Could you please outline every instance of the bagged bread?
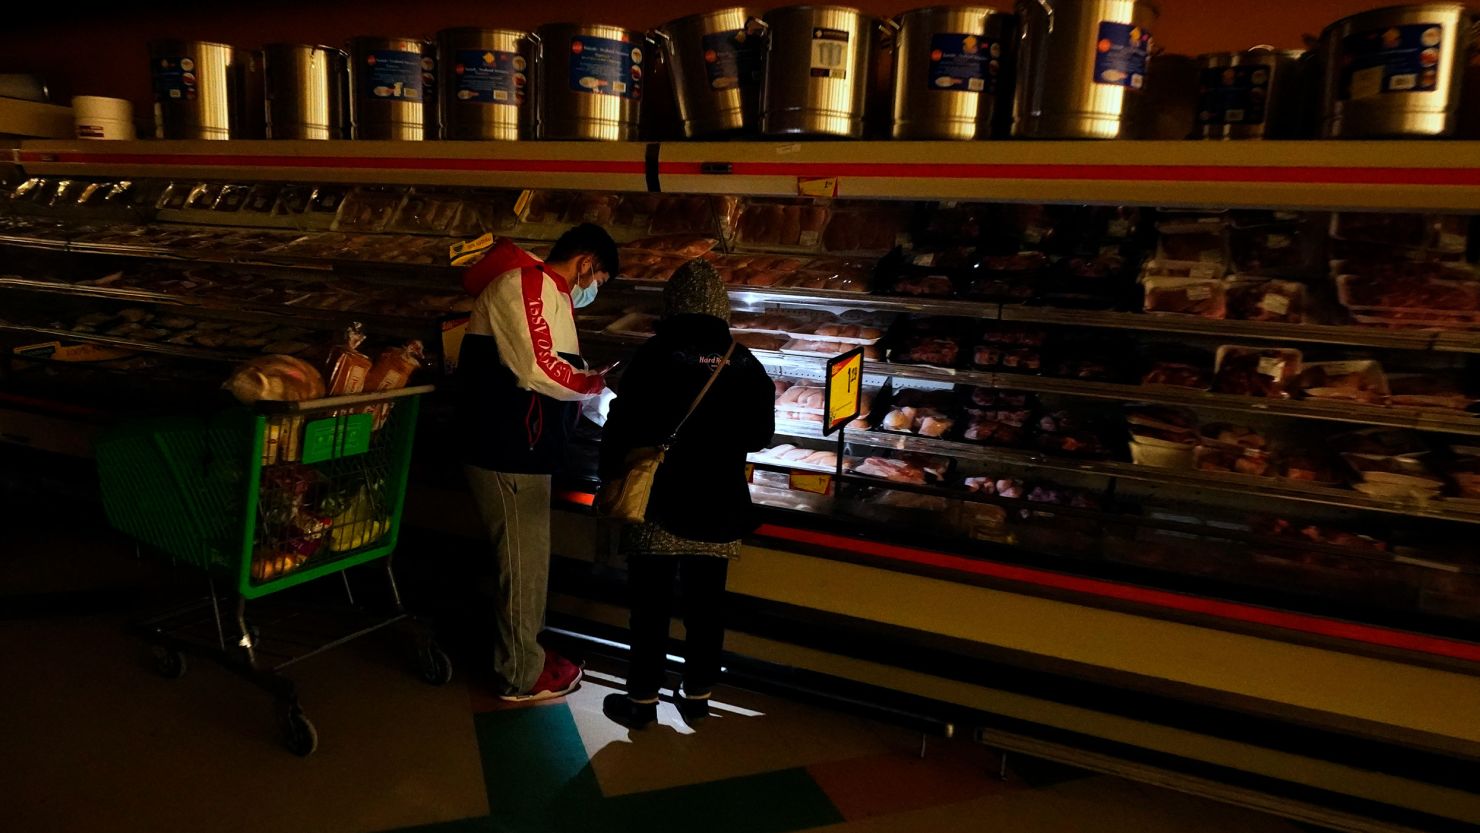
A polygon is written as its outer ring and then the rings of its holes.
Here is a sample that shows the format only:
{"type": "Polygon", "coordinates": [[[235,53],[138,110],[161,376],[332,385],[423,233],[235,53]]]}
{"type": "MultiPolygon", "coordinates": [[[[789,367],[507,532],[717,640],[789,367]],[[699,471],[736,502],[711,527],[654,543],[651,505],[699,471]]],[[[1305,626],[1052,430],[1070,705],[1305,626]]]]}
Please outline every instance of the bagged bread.
{"type": "Polygon", "coordinates": [[[285,355],[266,355],[249,360],[236,368],[223,387],[240,401],[248,404],[260,401],[298,401],[321,398],[325,395],[325,384],[322,376],[314,366],[300,359],[285,355]]]}

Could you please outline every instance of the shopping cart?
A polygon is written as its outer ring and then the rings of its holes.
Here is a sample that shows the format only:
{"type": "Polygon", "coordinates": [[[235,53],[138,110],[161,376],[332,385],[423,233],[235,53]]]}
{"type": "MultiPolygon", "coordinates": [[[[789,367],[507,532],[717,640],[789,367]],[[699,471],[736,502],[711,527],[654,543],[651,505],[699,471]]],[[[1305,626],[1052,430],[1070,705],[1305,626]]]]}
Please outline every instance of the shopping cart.
{"type": "MultiPolygon", "coordinates": [[[[103,501],[111,524],[147,547],[208,575],[209,595],[140,623],[141,632],[153,647],[159,672],[174,679],[185,674],[187,653],[214,658],[276,696],[289,750],[306,757],[317,747],[317,733],[301,707],[294,684],[279,673],[300,661],[407,619],[391,564],[399,532],[420,396],[433,389],[425,387],[297,402],[266,402],[205,417],[176,417],[144,420],[121,426],[100,437],[96,449],[103,501]],[[349,605],[286,605],[263,597],[332,575],[340,576],[349,605]],[[377,613],[356,602],[346,569],[376,561],[382,562],[389,593],[383,610],[377,613]],[[345,628],[346,613],[356,624],[345,628]]],[[[426,682],[445,685],[453,674],[450,660],[423,627],[413,627],[419,669],[426,682]]],[[[290,596],[317,595],[307,588],[290,596]]]]}

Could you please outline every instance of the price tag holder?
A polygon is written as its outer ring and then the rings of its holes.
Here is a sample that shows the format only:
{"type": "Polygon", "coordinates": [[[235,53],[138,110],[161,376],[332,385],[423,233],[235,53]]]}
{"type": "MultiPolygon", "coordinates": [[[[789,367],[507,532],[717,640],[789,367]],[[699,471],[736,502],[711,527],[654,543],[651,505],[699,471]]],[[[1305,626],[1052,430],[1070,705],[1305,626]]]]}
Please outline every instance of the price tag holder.
{"type": "Polygon", "coordinates": [[[861,346],[827,361],[825,385],[825,397],[826,416],[823,434],[827,436],[857,418],[861,412],[864,348],[861,346]]]}
{"type": "Polygon", "coordinates": [[[826,496],[832,494],[834,479],[832,474],[817,474],[797,472],[790,472],[789,477],[789,488],[794,491],[804,492],[826,496]]]}

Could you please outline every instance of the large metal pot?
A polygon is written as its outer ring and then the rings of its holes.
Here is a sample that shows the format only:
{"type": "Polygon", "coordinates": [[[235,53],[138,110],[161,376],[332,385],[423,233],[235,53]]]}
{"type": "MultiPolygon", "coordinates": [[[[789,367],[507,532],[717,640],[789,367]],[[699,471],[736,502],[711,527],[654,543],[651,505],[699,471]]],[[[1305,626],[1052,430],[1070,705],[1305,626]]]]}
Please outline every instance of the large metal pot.
{"type": "Polygon", "coordinates": [[[1118,138],[1124,129],[1127,97],[1144,88],[1151,44],[1151,30],[1159,16],[1156,6],[1145,0],[1017,0],[1020,34],[1013,134],[1022,137],[1062,139],[1118,138]]]}
{"type": "Polygon", "coordinates": [[[1010,112],[1010,106],[998,107],[999,95],[1004,89],[1010,97],[1016,30],[1014,16],[985,7],[937,7],[908,11],[898,17],[892,89],[893,139],[973,139],[990,137],[1000,117],[1010,112]]]}
{"type": "Polygon", "coordinates": [[[168,139],[223,139],[262,138],[264,131],[263,86],[260,55],[252,51],[212,42],[170,39],[151,42],[149,46],[156,104],[156,123],[158,136],[168,139]]]}
{"type": "Polygon", "coordinates": [[[349,121],[348,82],[348,55],[341,50],[326,46],[295,44],[271,44],[264,47],[267,112],[267,136],[274,139],[303,139],[322,140],[347,138],[349,121]]]}
{"type": "Polygon", "coordinates": [[[537,31],[545,52],[538,68],[538,104],[540,137],[549,139],[627,141],[638,138],[642,95],[651,63],[653,43],[642,33],[609,25],[564,23],[541,26],[537,31]]]}
{"type": "Polygon", "coordinates": [[[439,94],[438,98],[442,138],[457,140],[526,140],[535,138],[537,121],[534,78],[540,57],[540,43],[532,33],[502,29],[455,28],[438,33],[439,94]]]}
{"type": "Polygon", "coordinates": [[[1179,141],[1193,138],[1197,131],[1196,117],[1199,98],[1200,65],[1197,59],[1191,56],[1164,52],[1150,57],[1144,88],[1126,96],[1122,116],[1123,122],[1120,139],[1179,141]]]}
{"type": "Polygon", "coordinates": [[[768,135],[808,135],[858,138],[863,134],[865,113],[870,84],[870,62],[875,50],[877,22],[854,8],[838,6],[797,6],[772,10],[763,16],[768,27],[766,67],[762,101],[762,132],[768,135]]]}
{"type": "Polygon", "coordinates": [[[357,37],[350,41],[353,136],[358,139],[395,140],[421,140],[436,137],[436,120],[434,106],[436,61],[433,47],[429,42],[414,38],[357,37]]]}
{"type": "Polygon", "coordinates": [[[764,56],[763,27],[750,10],[743,7],[731,7],[685,17],[665,24],[653,32],[669,63],[676,101],[685,136],[691,138],[752,130],[758,125],[764,56]]]}
{"type": "Polygon", "coordinates": [[[1449,136],[1457,129],[1464,74],[1473,40],[1471,16],[1461,3],[1429,3],[1378,9],[1340,19],[1323,30],[1320,47],[1324,64],[1321,134],[1329,138],[1355,138],[1449,136]]]}
{"type": "Polygon", "coordinates": [[[1277,139],[1298,137],[1301,107],[1313,103],[1301,100],[1299,75],[1303,50],[1280,50],[1267,46],[1257,46],[1247,51],[1199,55],[1199,96],[1197,112],[1198,136],[1210,139],[1277,139]]]}

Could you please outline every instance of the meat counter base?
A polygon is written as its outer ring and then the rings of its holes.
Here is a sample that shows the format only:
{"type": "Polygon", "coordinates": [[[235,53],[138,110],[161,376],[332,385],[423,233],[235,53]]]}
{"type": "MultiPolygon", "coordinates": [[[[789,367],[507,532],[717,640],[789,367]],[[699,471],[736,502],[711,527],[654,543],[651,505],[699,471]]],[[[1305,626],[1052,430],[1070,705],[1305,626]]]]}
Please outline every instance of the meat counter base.
{"type": "MultiPolygon", "coordinates": [[[[1050,672],[1062,678],[1192,704],[1277,726],[1300,727],[1425,758],[1436,757],[1464,770],[1480,759],[1479,676],[1250,635],[845,561],[779,541],[751,542],[731,569],[728,590],[738,602],[833,618],[860,636],[882,627],[910,645],[944,644],[960,658],[1050,672]]],[[[774,663],[1153,752],[1436,817],[1480,824],[1480,796],[1444,785],[1385,775],[1284,749],[1271,749],[1213,733],[1103,712],[1085,704],[1069,705],[808,644],[796,620],[787,635],[753,633],[737,621],[726,640],[731,652],[774,663]]],[[[583,507],[567,502],[556,510],[551,611],[601,628],[625,628],[627,615],[614,594],[589,590],[593,565],[617,566],[614,531],[583,507]]],[[[408,519],[420,527],[477,538],[470,499],[461,491],[413,487],[408,499],[408,519]]]]}

